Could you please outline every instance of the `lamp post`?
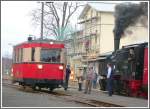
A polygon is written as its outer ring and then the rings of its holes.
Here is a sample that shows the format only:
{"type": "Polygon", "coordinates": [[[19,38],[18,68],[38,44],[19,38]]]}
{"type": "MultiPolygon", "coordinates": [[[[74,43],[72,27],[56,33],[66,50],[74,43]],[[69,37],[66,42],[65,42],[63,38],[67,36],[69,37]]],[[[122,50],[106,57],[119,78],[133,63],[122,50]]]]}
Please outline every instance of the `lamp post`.
{"type": "MultiPolygon", "coordinates": [[[[44,2],[42,2],[41,1],[42,6],[41,7],[41,39],[43,39],[43,26],[44,14],[44,2]]],[[[45,2],[46,3],[54,3],[52,2],[45,2]]]]}

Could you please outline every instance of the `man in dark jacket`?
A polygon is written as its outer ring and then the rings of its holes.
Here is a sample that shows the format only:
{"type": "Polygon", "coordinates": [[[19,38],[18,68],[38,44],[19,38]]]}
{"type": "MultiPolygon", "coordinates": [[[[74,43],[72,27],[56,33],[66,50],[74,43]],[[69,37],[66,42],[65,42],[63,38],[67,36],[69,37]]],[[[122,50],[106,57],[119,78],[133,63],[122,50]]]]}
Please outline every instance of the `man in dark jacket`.
{"type": "Polygon", "coordinates": [[[66,91],[68,87],[68,83],[71,71],[70,69],[70,65],[67,65],[66,71],[65,84],[65,89],[66,91]]]}

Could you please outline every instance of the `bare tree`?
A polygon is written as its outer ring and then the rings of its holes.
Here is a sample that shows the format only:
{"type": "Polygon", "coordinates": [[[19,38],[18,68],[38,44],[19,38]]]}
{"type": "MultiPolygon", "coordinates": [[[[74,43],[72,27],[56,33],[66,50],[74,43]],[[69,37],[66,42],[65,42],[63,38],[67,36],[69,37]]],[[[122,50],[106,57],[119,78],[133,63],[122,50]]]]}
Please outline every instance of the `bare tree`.
{"type": "MultiPolygon", "coordinates": [[[[55,3],[51,2],[47,2],[45,3],[44,4],[44,19],[43,23],[44,29],[44,34],[46,35],[55,36],[55,39],[58,40],[63,40],[67,38],[67,33],[69,34],[70,31],[73,31],[73,29],[70,25],[70,19],[72,16],[77,10],[79,6],[82,6],[77,2],[58,2],[60,3],[53,2],[55,3]]],[[[33,23],[36,25],[39,25],[40,23],[41,13],[41,9],[35,9],[37,10],[33,10],[31,14],[32,16],[33,23]]]]}

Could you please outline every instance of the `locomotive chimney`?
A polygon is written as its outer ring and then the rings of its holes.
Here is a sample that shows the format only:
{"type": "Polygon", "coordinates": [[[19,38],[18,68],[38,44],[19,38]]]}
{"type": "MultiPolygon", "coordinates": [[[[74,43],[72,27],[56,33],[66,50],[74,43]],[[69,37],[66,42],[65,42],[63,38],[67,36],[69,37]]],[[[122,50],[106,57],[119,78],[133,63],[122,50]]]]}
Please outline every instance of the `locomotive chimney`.
{"type": "Polygon", "coordinates": [[[114,35],[114,50],[116,51],[118,48],[119,50],[120,38],[125,35],[124,34],[125,30],[130,26],[132,26],[136,24],[138,22],[139,22],[143,25],[145,25],[146,19],[148,19],[148,2],[141,2],[140,4],[128,3],[123,3],[116,5],[115,10],[114,17],[115,15],[115,20],[114,35]],[[145,19],[142,18],[144,17],[145,19]]]}
{"type": "Polygon", "coordinates": [[[120,39],[118,38],[114,38],[114,49],[115,51],[119,49],[120,41],[120,39]]]}
{"type": "Polygon", "coordinates": [[[114,51],[118,50],[120,45],[120,42],[121,34],[119,30],[120,29],[116,29],[116,27],[113,32],[114,34],[114,51]]]}

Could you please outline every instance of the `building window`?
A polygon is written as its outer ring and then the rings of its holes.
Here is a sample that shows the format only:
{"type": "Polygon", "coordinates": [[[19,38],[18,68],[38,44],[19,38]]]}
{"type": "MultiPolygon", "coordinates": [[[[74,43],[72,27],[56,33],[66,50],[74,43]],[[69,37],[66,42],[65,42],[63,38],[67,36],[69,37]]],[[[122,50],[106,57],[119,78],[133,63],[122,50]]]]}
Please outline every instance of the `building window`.
{"type": "Polygon", "coordinates": [[[98,17],[98,12],[96,12],[96,16],[98,17]]]}
{"type": "Polygon", "coordinates": [[[93,16],[93,10],[91,10],[91,19],[93,16]]]}

